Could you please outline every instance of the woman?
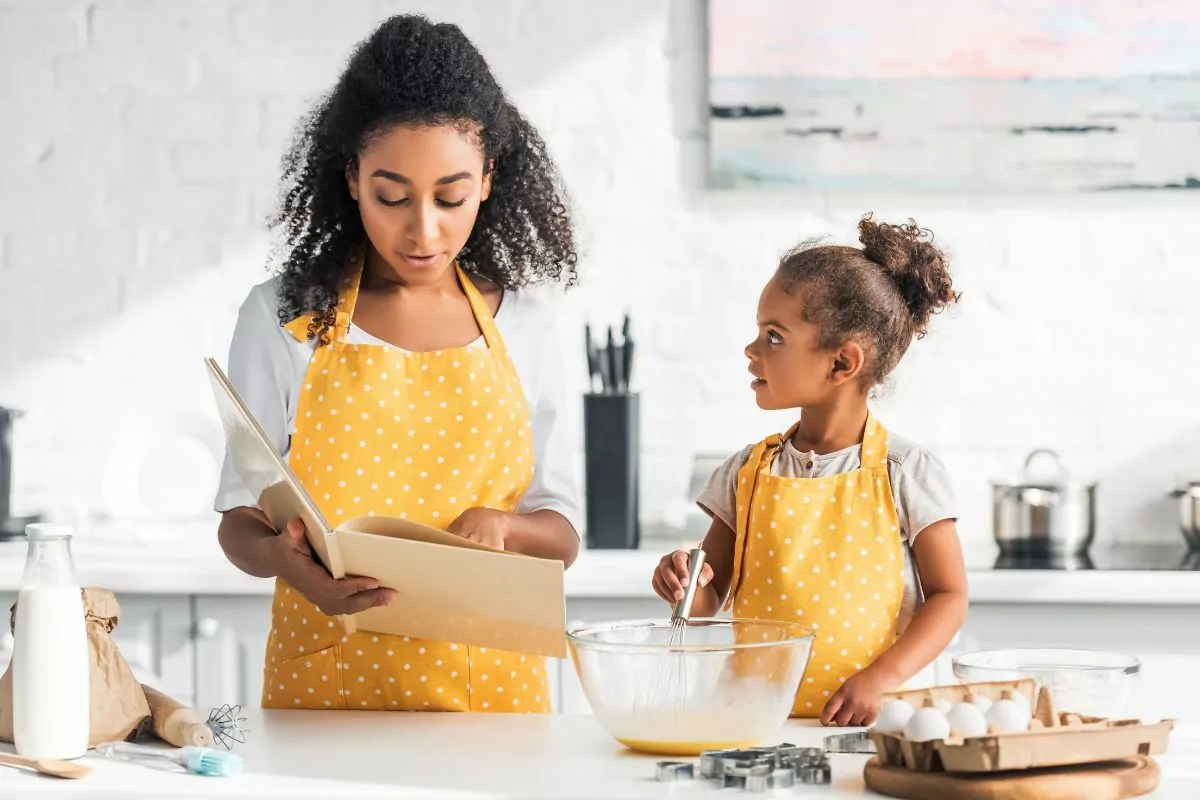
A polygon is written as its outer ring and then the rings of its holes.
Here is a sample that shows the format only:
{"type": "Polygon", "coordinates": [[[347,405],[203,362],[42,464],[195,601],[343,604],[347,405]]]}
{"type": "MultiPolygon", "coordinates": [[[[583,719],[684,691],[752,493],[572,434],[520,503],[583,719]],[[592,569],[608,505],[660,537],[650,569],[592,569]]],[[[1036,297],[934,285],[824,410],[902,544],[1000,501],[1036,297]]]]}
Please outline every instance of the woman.
{"type": "MultiPolygon", "coordinates": [[[[406,517],[497,548],[571,564],[578,553],[578,502],[561,417],[570,407],[549,311],[521,288],[543,282],[573,283],[577,258],[563,191],[542,139],[506,98],[481,55],[458,28],[411,15],[390,18],[357,48],[337,85],[305,119],[285,163],[280,208],[273,222],[287,244],[279,275],[252,290],[240,311],[229,360],[229,377],[331,525],[372,513],[406,517]]],[[[312,558],[298,519],[277,534],[226,462],[218,501],[220,543],[231,562],[250,575],[277,578],[264,675],[264,707],[548,712],[545,661],[531,656],[369,633],[344,636],[331,617],[389,603],[394,594],[366,576],[335,580],[312,558]]]]}

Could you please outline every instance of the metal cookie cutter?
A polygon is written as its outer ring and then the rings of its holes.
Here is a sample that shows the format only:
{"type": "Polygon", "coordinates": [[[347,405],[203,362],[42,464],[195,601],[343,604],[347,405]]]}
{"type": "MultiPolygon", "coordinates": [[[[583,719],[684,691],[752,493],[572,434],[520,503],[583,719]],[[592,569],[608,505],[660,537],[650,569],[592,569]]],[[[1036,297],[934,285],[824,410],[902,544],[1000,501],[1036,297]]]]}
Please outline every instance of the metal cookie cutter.
{"type": "Polygon", "coordinates": [[[703,751],[700,756],[700,778],[722,780],[724,773],[724,758],[733,756],[739,752],[734,750],[703,751]]]}
{"type": "Polygon", "coordinates": [[[830,753],[843,754],[873,754],[877,752],[873,741],[870,737],[870,733],[866,731],[828,736],[824,739],[825,750],[830,753]]]}
{"type": "Polygon", "coordinates": [[[656,777],[659,782],[672,782],[677,781],[690,780],[694,778],[694,771],[693,764],[686,762],[682,762],[663,761],[657,763],[656,777]]]}
{"type": "Polygon", "coordinates": [[[826,760],[816,764],[811,764],[797,767],[797,776],[801,783],[808,785],[822,785],[831,783],[831,768],[829,762],[826,760]]]}
{"type": "Polygon", "coordinates": [[[791,768],[777,767],[767,775],[754,774],[746,778],[744,789],[749,792],[760,793],[772,790],[790,788],[795,785],[795,773],[791,768]]]}
{"type": "Polygon", "coordinates": [[[766,762],[760,762],[741,764],[726,762],[724,770],[723,784],[725,788],[734,788],[745,789],[751,780],[768,778],[775,770],[773,764],[766,762]]]}
{"type": "Polygon", "coordinates": [[[777,753],[780,765],[795,767],[822,762],[825,757],[825,752],[822,748],[814,747],[801,747],[789,746],[785,749],[781,748],[777,753]]]}

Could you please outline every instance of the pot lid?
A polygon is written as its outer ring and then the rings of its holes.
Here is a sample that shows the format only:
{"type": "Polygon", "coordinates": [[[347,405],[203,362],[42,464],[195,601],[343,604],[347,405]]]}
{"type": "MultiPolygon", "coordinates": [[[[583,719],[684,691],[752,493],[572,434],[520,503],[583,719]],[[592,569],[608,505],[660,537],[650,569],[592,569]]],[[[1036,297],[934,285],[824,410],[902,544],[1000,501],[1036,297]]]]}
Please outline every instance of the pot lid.
{"type": "Polygon", "coordinates": [[[993,481],[993,486],[1021,489],[1066,490],[1077,490],[1090,489],[1097,484],[1093,481],[1085,481],[1071,474],[1055,450],[1039,448],[1030,452],[1026,458],[1021,472],[1017,478],[1011,481],[993,481]]]}
{"type": "Polygon", "coordinates": [[[1176,477],[1175,487],[1171,494],[1174,496],[1180,496],[1186,494],[1200,492],[1200,475],[1190,474],[1185,474],[1176,477]]]}

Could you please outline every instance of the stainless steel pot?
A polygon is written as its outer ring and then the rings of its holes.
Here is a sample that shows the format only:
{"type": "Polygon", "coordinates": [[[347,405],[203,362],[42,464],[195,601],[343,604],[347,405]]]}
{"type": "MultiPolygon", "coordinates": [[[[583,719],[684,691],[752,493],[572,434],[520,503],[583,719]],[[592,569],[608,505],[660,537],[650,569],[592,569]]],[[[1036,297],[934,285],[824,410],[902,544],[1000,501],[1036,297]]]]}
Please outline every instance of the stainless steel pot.
{"type": "Polygon", "coordinates": [[[11,513],[13,506],[12,502],[13,484],[13,425],[15,420],[21,416],[22,412],[12,409],[0,407],[0,540],[23,538],[26,525],[40,521],[40,515],[15,517],[11,513]]]}
{"type": "Polygon", "coordinates": [[[1083,482],[1068,476],[1057,454],[1053,450],[1038,449],[1031,452],[1025,462],[1021,478],[1014,482],[993,481],[993,533],[1002,554],[1078,556],[1086,553],[1094,537],[1096,484],[1083,482]],[[1053,459],[1054,472],[1047,475],[1035,475],[1031,468],[1041,455],[1053,459]]]}
{"type": "Polygon", "coordinates": [[[1200,482],[1191,482],[1173,492],[1173,496],[1177,498],[1181,531],[1190,550],[1200,552],[1200,482]]]}

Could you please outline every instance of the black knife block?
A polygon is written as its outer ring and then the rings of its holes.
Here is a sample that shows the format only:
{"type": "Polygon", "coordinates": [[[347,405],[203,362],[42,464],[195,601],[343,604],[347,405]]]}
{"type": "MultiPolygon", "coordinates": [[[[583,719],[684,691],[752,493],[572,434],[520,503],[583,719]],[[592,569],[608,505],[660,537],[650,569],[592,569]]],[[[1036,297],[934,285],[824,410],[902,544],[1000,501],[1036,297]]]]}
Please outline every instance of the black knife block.
{"type": "Polygon", "coordinates": [[[585,394],[584,399],[586,511],[586,546],[591,549],[637,549],[640,540],[638,483],[639,443],[639,399],[637,394],[585,394]]]}

